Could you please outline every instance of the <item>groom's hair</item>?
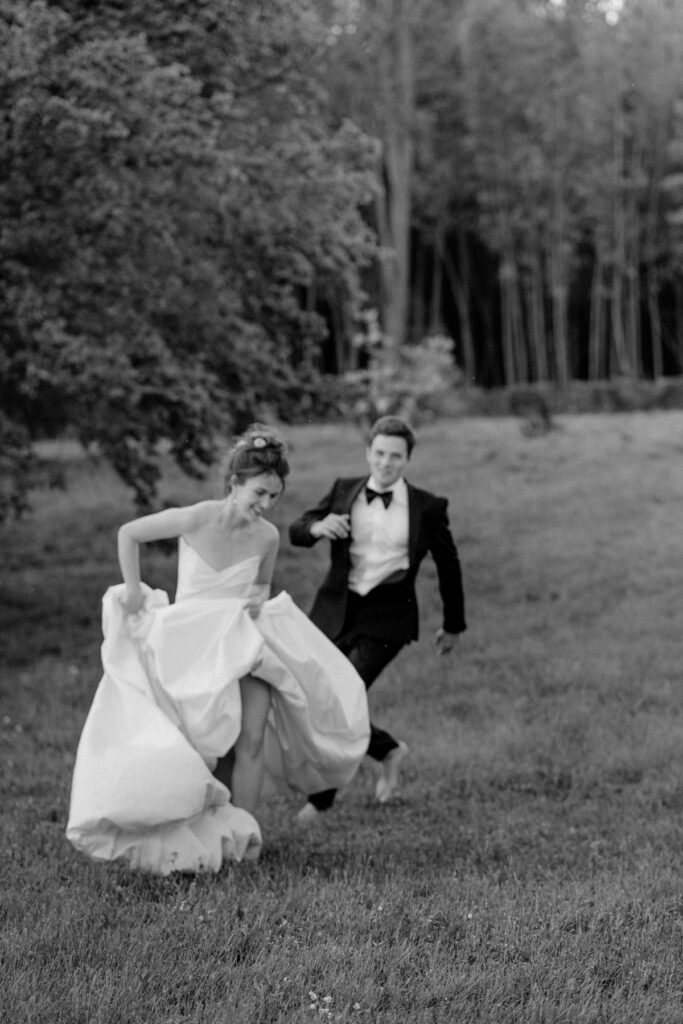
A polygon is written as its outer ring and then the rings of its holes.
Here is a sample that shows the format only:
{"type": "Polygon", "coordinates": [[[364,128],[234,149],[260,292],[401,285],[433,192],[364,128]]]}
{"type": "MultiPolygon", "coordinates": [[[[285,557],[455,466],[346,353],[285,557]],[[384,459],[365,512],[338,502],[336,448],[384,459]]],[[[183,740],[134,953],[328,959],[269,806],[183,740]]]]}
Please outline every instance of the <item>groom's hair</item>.
{"type": "Polygon", "coordinates": [[[384,416],[377,420],[371,428],[367,444],[371,446],[373,439],[379,435],[401,437],[406,441],[408,456],[410,456],[415,445],[416,441],[415,434],[407,422],[396,416],[384,416]]]}

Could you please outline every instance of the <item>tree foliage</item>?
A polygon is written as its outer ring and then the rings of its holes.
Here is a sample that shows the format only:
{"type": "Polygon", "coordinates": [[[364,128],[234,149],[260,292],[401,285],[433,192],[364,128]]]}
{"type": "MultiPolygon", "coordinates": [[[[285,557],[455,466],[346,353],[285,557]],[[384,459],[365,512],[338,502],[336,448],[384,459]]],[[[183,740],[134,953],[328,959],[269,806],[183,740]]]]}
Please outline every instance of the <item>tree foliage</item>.
{"type": "MultiPolygon", "coordinates": [[[[399,60],[403,7],[389,0],[336,0],[355,30],[350,35],[337,15],[343,42],[335,50],[334,85],[340,109],[348,109],[384,141],[384,196],[390,207],[410,200],[409,230],[400,242],[411,263],[408,290],[402,297],[408,342],[419,343],[426,335],[446,333],[453,337],[459,363],[469,381],[495,385],[548,380],[564,386],[573,377],[655,376],[683,371],[680,280],[662,200],[675,103],[683,93],[683,6],[680,0],[624,0],[623,4],[600,0],[424,0],[413,6],[408,63],[399,60]],[[402,194],[392,187],[391,142],[400,138],[402,194]],[[400,76],[406,69],[411,103],[398,107],[400,76]],[[395,58],[391,71],[385,70],[380,56],[393,42],[395,58]]],[[[375,287],[384,330],[391,332],[391,307],[375,287]]],[[[381,209],[377,218],[379,233],[391,249],[392,231],[382,231],[381,209]]]]}
{"type": "Polygon", "coordinates": [[[243,0],[208,0],[190,18],[181,2],[126,7],[113,3],[9,3],[0,3],[0,91],[3,117],[0,163],[1,401],[8,422],[32,434],[70,426],[85,444],[97,444],[144,502],[149,502],[158,478],[158,442],[167,440],[183,469],[198,474],[211,462],[216,431],[240,424],[266,406],[287,417],[315,396],[317,346],[326,328],[310,296],[341,288],[356,302],[360,269],[372,251],[372,239],[358,212],[372,189],[373,144],[349,123],[328,129],[324,94],[311,70],[324,46],[324,31],[305,2],[251,5],[243,0]]]}
{"type": "Polygon", "coordinates": [[[0,447],[4,484],[0,507],[21,509],[20,483],[30,480],[27,445],[34,436],[67,428],[105,452],[144,503],[155,490],[159,441],[167,441],[186,470],[199,474],[212,458],[215,433],[255,415],[316,415],[321,368],[363,369],[362,351],[356,344],[359,310],[378,310],[384,350],[395,371],[406,364],[400,347],[447,335],[466,380],[488,385],[666,375],[683,371],[683,276],[681,272],[681,129],[675,113],[683,100],[683,0],[422,0],[200,0],[189,9],[185,1],[0,0],[0,447]]]}

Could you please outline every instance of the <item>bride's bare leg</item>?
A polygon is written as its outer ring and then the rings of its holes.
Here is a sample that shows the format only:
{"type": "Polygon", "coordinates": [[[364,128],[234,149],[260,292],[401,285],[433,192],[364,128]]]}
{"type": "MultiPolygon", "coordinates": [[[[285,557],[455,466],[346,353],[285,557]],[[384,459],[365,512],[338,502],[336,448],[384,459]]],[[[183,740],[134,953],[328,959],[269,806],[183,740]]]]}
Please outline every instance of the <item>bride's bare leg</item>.
{"type": "Polygon", "coordinates": [[[264,735],[267,715],[270,703],[269,685],[249,674],[240,680],[240,686],[242,702],[242,721],[240,734],[234,748],[235,756],[232,778],[232,803],[254,814],[260,798],[264,767],[264,735]]]}

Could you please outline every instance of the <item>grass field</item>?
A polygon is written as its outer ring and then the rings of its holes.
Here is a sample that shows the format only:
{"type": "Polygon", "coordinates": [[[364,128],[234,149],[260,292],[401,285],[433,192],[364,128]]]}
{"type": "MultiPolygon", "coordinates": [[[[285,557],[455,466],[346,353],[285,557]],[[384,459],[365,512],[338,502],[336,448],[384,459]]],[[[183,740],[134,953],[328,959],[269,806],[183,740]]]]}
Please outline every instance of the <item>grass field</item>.
{"type": "MultiPolygon", "coordinates": [[[[683,1023],[683,734],[682,601],[683,413],[559,417],[558,428],[545,438],[526,439],[514,420],[469,419],[424,427],[409,479],[447,496],[465,575],[469,628],[451,659],[437,659],[430,641],[439,621],[434,567],[425,563],[421,575],[422,638],[404,651],[371,691],[372,715],[412,746],[400,800],[388,808],[373,805],[374,773],[366,765],[320,829],[300,836],[291,825],[299,799],[272,801],[261,809],[266,851],[257,865],[228,865],[215,877],[156,879],[85,861],[64,840],[71,772],[80,731],[99,677],[100,597],[116,579],[115,529],[133,510],[126,492],[105,467],[63,454],[69,491],[38,493],[33,517],[0,530],[3,571],[0,584],[0,719],[2,814],[0,829],[0,1018],[3,1024],[293,1024],[316,1021],[440,1024],[568,1022],[683,1023]]],[[[363,472],[363,450],[354,429],[328,426],[291,429],[293,477],[272,518],[283,527],[338,474],[363,472]]],[[[326,561],[326,549],[291,550],[284,533],[276,583],[307,608],[326,561]]],[[[145,578],[172,592],[176,559],[155,549],[144,558],[145,578]]],[[[180,504],[212,493],[168,471],[162,500],[180,504]]]]}

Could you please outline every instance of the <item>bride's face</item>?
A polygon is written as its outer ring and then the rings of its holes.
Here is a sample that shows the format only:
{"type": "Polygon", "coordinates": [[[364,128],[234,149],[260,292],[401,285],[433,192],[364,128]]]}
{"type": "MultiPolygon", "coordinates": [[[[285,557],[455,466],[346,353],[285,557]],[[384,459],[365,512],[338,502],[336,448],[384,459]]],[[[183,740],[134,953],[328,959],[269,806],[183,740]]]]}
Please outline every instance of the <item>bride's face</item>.
{"type": "Polygon", "coordinates": [[[282,493],[284,485],[280,477],[275,473],[262,473],[257,476],[248,478],[242,482],[232,481],[231,494],[237,512],[248,521],[256,521],[276,503],[282,493]]]}

